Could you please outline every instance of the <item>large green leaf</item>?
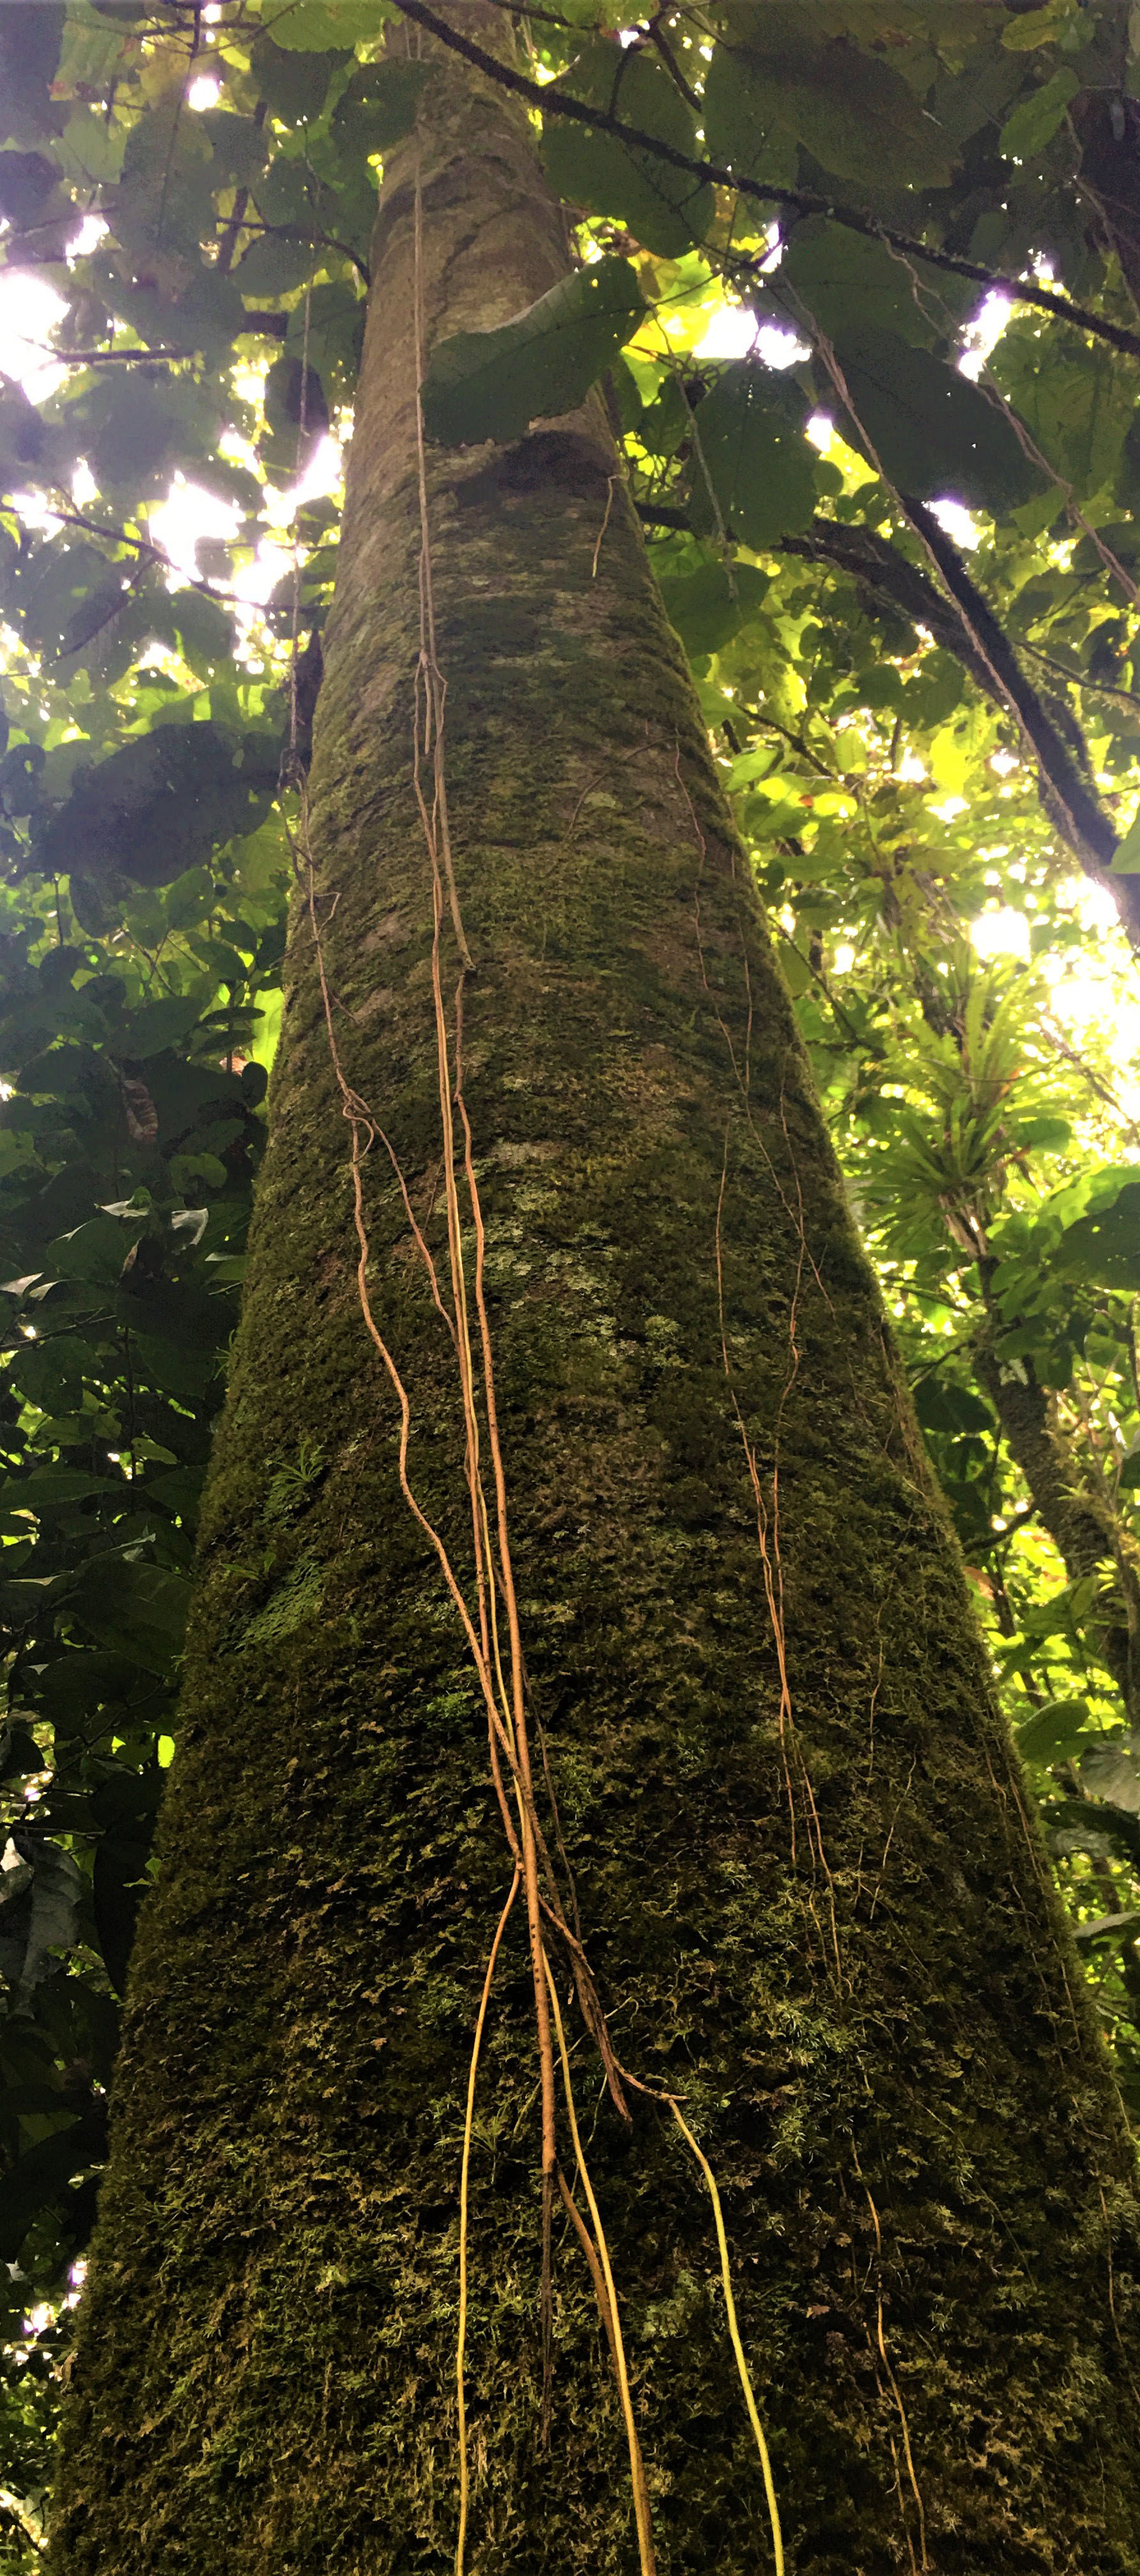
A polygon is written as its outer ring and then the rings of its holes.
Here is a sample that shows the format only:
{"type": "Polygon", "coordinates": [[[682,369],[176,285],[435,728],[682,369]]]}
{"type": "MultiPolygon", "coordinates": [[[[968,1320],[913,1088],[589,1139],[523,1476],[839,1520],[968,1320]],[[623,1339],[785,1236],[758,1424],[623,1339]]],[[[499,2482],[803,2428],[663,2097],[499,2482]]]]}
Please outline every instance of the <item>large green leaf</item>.
{"type": "Polygon", "coordinates": [[[91,1557],[69,1595],[69,1607],[84,1629],[97,1643],[160,1675],[169,1671],[181,1648],[191,1589],[186,1577],[154,1564],[134,1563],[114,1554],[91,1557]]]}
{"type": "Polygon", "coordinates": [[[20,385],[0,374],[0,495],[43,478],[51,479],[59,444],[52,436],[35,406],[31,403],[20,385]]]}
{"type": "Polygon", "coordinates": [[[288,12],[274,12],[272,33],[258,34],[250,50],[251,69],[260,95],[279,118],[292,123],[319,116],[331,79],[351,61],[351,53],[340,49],[326,34],[323,49],[298,49],[277,41],[285,34],[288,12]]]}
{"type": "Polygon", "coordinates": [[[22,139],[36,133],[50,133],[52,126],[51,83],[57,67],[66,18],[62,0],[9,0],[0,10],[0,89],[6,130],[22,139]]]}
{"type": "Polygon", "coordinates": [[[1018,101],[1003,125],[1000,138],[1000,149],[1007,158],[1028,159],[1038,153],[1052,138],[1063,121],[1067,107],[1081,87],[1080,77],[1070,66],[1065,66],[1041,87],[1032,90],[1018,101]]]}
{"type": "Polygon", "coordinates": [[[83,1877],[74,1859],[57,1843],[27,1828],[18,1828],[12,1839],[18,1865],[0,1874],[0,1972],[13,1990],[16,2009],[29,2005],[37,1985],[52,1971],[52,1950],[69,1946],[75,1936],[78,1907],[83,1891],[83,1877]]]}
{"type": "Polygon", "coordinates": [[[703,100],[705,148],[714,164],[727,164],[742,178],[768,179],[775,187],[793,184],[798,171],[798,148],[793,130],[779,118],[777,97],[765,67],[749,53],[723,42],[716,45],[706,76],[703,100]]]}
{"type": "MultiPolygon", "coordinates": [[[[3,2212],[0,2218],[0,2260],[14,2262],[30,2227],[43,2208],[56,2200],[72,2179],[106,2151],[106,2115],[102,2101],[61,2130],[26,2150],[5,2178],[3,2212]]],[[[68,2107],[62,2099],[60,2109],[68,2107]]]]}
{"type": "Polygon", "coordinates": [[[84,456],[103,493],[122,487],[147,498],[167,488],[176,465],[191,471],[201,458],[211,456],[225,421],[225,412],[215,395],[184,380],[174,380],[161,371],[105,370],[88,390],[57,413],[61,435],[66,436],[72,454],[84,456]]]}
{"type": "Polygon", "coordinates": [[[200,121],[212,148],[211,175],[215,185],[249,186],[265,167],[269,149],[269,137],[264,123],[259,124],[253,117],[238,116],[221,107],[204,112],[200,121]]]}
{"type": "Polygon", "coordinates": [[[692,572],[662,577],[661,590],[670,619],[690,653],[701,656],[717,652],[733,638],[760,603],[769,585],[770,575],[740,562],[730,567],[720,562],[709,562],[692,572]]]}
{"type": "Polygon", "coordinates": [[[611,256],[574,273],[509,322],[496,329],[460,334],[441,344],[433,354],[423,392],[425,422],[430,435],[447,444],[517,438],[532,420],[570,412],[583,401],[590,387],[637,328],[645,309],[635,271],[626,259],[611,256]]]}
{"type": "Polygon", "coordinates": [[[1079,1749],[1088,1723],[1088,1699],[1073,1696],[1049,1701],[1036,1708],[1031,1716],[1016,1728],[1016,1740],[1023,1757],[1034,1762],[1066,1758],[1079,1749]]]}
{"type": "Polygon", "coordinates": [[[885,331],[864,337],[836,335],[835,350],[848,390],[850,415],[859,438],[901,492],[922,499],[949,497],[1000,516],[1042,490],[1046,478],[1022,451],[1012,423],[999,404],[955,368],[931,353],[885,331]]]}
{"type": "MultiPolygon", "coordinates": [[[[712,189],[644,150],[573,122],[550,117],[545,129],[542,152],[551,183],[568,202],[596,213],[624,218],[646,248],[668,257],[679,257],[703,239],[715,209],[712,189]]],[[[566,82],[567,90],[587,104],[613,111],[622,123],[661,140],[692,157],[701,157],[696,117],[657,58],[600,39],[583,50],[566,82]]]]}
{"type": "Polygon", "coordinates": [[[264,813],[275,773],[270,746],[240,745],[228,729],[211,722],[186,727],[164,726],[128,744],[96,767],[79,773],[66,803],[47,822],[35,845],[35,863],[48,874],[81,868],[85,880],[110,872],[146,886],[167,885],[219,843],[253,828],[264,813]]]}
{"type": "Polygon", "coordinates": [[[749,360],[727,368],[696,414],[691,485],[690,520],[697,534],[710,534],[716,526],[709,482],[724,525],[731,535],[757,551],[778,543],[781,535],[797,533],[809,524],[817,503],[816,454],[804,434],[805,403],[768,370],[749,360]]]}
{"type": "Polygon", "coordinates": [[[214,225],[214,192],[213,153],[199,117],[186,112],[181,80],[161,94],[131,128],[126,144],[116,212],[116,231],[121,242],[152,257],[158,252],[175,253],[197,266],[202,242],[212,236],[214,225]]]}
{"type": "Polygon", "coordinates": [[[1061,1275],[1080,1278],[1094,1284],[1130,1291],[1140,1290],[1140,1180],[1128,1182],[1120,1191],[1114,1203],[1082,1218],[1064,1232],[1055,1259],[1055,1267],[1061,1275]]]}
{"type": "Polygon", "coordinates": [[[729,56],[713,80],[714,130],[724,131],[724,104],[735,76],[747,106],[747,126],[775,135],[782,132],[804,146],[823,167],[846,180],[877,188],[887,181],[899,186],[945,187],[951,179],[955,157],[940,129],[902,75],[884,56],[864,51],[847,36],[829,38],[817,30],[799,0],[767,0],[764,8],[730,12],[734,31],[747,28],[747,41],[717,48],[729,56]]]}
{"type": "Polygon", "coordinates": [[[288,6],[272,9],[272,20],[275,40],[283,47],[300,53],[305,61],[311,61],[321,48],[347,46],[374,40],[382,13],[372,0],[291,0],[288,6]]]}
{"type": "Polygon", "coordinates": [[[1038,316],[1017,319],[1003,339],[999,358],[1001,384],[1051,465],[1090,499],[1115,476],[1126,436],[1137,417],[1133,389],[1112,353],[1102,346],[1050,346],[1036,326],[1038,316]]]}
{"type": "Polygon", "coordinates": [[[782,257],[778,274],[781,286],[790,287],[830,338],[845,334],[860,341],[887,332],[919,346],[930,347],[936,338],[939,317],[970,310],[978,297],[976,286],[939,273],[936,304],[916,293],[912,272],[879,241],[833,224],[822,216],[796,225],[782,257]]]}
{"type": "Polygon", "coordinates": [[[412,129],[430,67],[425,63],[395,59],[357,66],[343,91],[331,118],[331,131],[339,146],[347,153],[363,158],[385,151],[412,129]]]}

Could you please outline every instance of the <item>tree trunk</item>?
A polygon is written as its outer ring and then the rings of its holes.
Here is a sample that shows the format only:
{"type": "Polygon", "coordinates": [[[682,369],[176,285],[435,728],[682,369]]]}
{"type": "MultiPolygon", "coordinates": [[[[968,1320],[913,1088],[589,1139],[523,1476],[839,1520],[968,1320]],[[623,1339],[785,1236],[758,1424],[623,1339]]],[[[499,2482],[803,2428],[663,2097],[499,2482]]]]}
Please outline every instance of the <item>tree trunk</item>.
{"type": "MultiPolygon", "coordinates": [[[[1120,2576],[1140,2568],[1131,2150],[990,1695],[984,1654],[676,643],[667,624],[598,406],[504,448],[426,453],[426,505],[454,876],[466,943],[461,1072],[485,1237],[485,1287],[536,1776],[533,1805],[498,1748],[512,1835],[566,1844],[589,1962],[621,2066],[679,2104],[722,2189],[740,2321],[797,2576],[936,2568],[941,2576],[1120,2576]]],[[[456,2564],[460,2152],[476,2011],[513,1864],[489,1767],[486,1700],[437,1551],[400,1491],[397,1396],[362,1309],[353,1213],[353,1094],[371,1311],[411,1403],[407,1474],[479,1625],[460,1362],[416,1248],[414,1216],[449,1304],[448,1197],[433,995],[433,877],[412,774],[423,572],[416,432],[416,171],[420,170],[425,341],[508,318],[565,271],[565,235],[514,107],[449,58],[432,65],[416,141],[392,154],[382,198],[338,589],[317,716],[309,833],[329,1012],[302,895],[243,1320],[207,1500],[180,1741],[133,1973],[113,2138],[66,2426],[52,2559],[56,2576],[403,2576],[456,2564]]],[[[482,2043],[470,2168],[467,2566],[479,2576],[600,2576],[639,2565],[621,2406],[577,2227],[555,2199],[549,2442],[543,2443],[542,2088],[526,1887],[508,1917],[482,2043]]],[[[764,2482],[732,2356],[708,2190],[669,2105],[627,2085],[623,2119],[571,1988],[572,1949],[544,1916],[583,2142],[611,2256],[661,2576],[772,2565],[764,2482]]],[[[508,1700],[510,1586],[499,1541],[461,1114],[451,1105],[459,1215],[508,1700]]],[[[437,813],[443,1003],[454,1050],[459,961],[437,813]]],[[[556,2150],[569,2184],[576,2166],[560,2082],[556,2150]]]]}

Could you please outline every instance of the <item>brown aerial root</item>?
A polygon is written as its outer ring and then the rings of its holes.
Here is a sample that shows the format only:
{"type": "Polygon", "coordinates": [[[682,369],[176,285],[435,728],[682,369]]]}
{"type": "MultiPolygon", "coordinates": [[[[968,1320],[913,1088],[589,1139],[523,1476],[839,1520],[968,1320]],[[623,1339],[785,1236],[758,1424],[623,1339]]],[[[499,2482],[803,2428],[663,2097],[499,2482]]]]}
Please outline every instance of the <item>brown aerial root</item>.
{"type": "MultiPolygon", "coordinates": [[[[927,2550],[925,2510],[913,2459],[908,2418],[899,2385],[889,2357],[885,2338],[882,2283],[882,2234],[878,2212],[853,2145],[852,2150],[854,2166],[866,2197],[874,2228],[876,2248],[876,2363],[880,2360],[899,2419],[907,2474],[918,2515],[921,2570],[924,2576],[931,2566],[927,2550]]],[[[911,2564],[915,2565],[912,2541],[902,2500],[901,2480],[898,2481],[900,2501],[911,2564]]]]}
{"type": "Polygon", "coordinates": [[[555,1982],[544,1951],[543,1964],[553,2014],[562,2069],[566,2106],[577,2166],[593,2224],[598,2266],[595,2288],[600,2277],[608,2305],[608,2330],[628,2446],[642,2576],[657,2576],[649,2503],[633,2411],[615,2286],[605,2233],[580,2138],[566,2042],[555,1982]]]}
{"type": "Polygon", "coordinates": [[[839,1991],[844,1984],[833,1876],[826,1855],[813,1785],[795,1726],[788,1668],[779,1514],[779,1452],[783,1413],[800,1365],[796,1329],[804,1259],[804,1237],[801,1213],[799,1253],[789,1319],[790,1362],[777,1413],[769,1500],[765,1499],[755,1446],[750,1439],[734,1385],[728,1346],[724,1296],[722,1222],[728,1172],[729,1134],[726,1130],[715,1230],[715,1255],[722,1362],[736,1427],[740,1437],[753,1496],[765,1600],[776,1653],[780,1687],[777,1723],[789,1816],[791,1861],[794,1870],[797,1856],[796,1799],[791,1764],[793,1760],[804,1798],[812,1864],[825,1881],[831,1948],[839,1991]]]}
{"type": "Polygon", "coordinates": [[[469,2173],[478,2064],[484,2026],[499,1949],[520,1883],[520,1866],[516,1860],[510,1889],[495,1933],[482,1990],[470,2058],[461,2161],[459,2267],[459,2305],[456,2360],[458,2437],[460,2481],[460,2516],[456,2555],[456,2576],[463,2576],[469,2503],[469,2471],[466,2422],[465,2377],[465,2354],[467,2321],[468,2215],[469,2173]]]}

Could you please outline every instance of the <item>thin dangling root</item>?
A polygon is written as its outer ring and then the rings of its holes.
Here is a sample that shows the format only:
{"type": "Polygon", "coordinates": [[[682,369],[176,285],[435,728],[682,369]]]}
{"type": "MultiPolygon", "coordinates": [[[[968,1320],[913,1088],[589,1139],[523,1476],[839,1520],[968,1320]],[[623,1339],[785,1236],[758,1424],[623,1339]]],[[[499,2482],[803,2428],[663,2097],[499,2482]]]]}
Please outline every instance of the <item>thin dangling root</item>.
{"type": "Polygon", "coordinates": [[[594,2228],[599,2265],[608,2304],[610,2340],[628,2446],[642,2576],[657,2576],[649,2504],[639,2441],[634,2418],[616,2292],[604,2228],[587,2167],[579,2133],[565,2037],[555,1982],[544,1950],[543,1961],[561,2061],[567,2112],[578,2168],[594,2228]]]}
{"type": "Polygon", "coordinates": [[[520,1864],[516,1860],[511,1885],[492,1943],[476,2024],[470,2060],[461,2163],[460,2206],[459,2301],[456,2365],[459,2461],[460,2471],[460,2516],[456,2555],[456,2576],[463,2576],[469,2501],[469,2474],[466,2427],[465,2380],[464,2374],[467,2315],[467,2264],[469,2171],[477,2074],[482,2036],[499,1949],[520,1883],[520,1864]]]}
{"type": "Polygon", "coordinates": [[[780,2518],[768,2447],[757,2409],[750,2375],[741,2340],[732,2288],[727,2240],[718,2188],[711,2167],[674,2098],[671,2102],[674,2116],[703,2172],[711,2199],[721,2261],[722,2279],[730,2337],[748,2412],[761,2462],[771,2526],[775,2576],[784,2576],[785,2565],[780,2518]]]}

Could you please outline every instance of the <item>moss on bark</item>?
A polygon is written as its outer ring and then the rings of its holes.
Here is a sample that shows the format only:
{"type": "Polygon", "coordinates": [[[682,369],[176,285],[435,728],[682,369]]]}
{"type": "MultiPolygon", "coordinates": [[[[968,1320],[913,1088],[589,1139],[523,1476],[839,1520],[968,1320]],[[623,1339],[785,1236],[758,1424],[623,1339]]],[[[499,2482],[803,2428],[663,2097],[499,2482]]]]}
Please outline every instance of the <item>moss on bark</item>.
{"type": "MultiPolygon", "coordinates": [[[[466,1087],[488,1230],[487,1275],[527,1658],[595,1971],[625,2063],[678,2092],[716,2167],[796,2575],[1136,2576],[1140,2543],[1131,2380],[1139,2380],[1132,2156],[989,1693],[986,1661],[688,684],[594,410],[510,447],[430,457],[430,507],[456,868],[477,971],[466,992],[466,1087]],[[781,1590],[790,1715],[765,1587],[760,1535],[781,1590]]],[[[459,2141],[474,2009],[508,1874],[478,1695],[453,1609],[396,1485],[395,1404],[360,1322],[347,1158],[307,929],[300,915],[244,1315],[208,1494],[180,1741],[133,1976],[112,2146],[66,2430],[51,2565],[56,2576],[407,2576],[453,2564],[457,2507],[454,2382],[459,2141]]],[[[341,576],[316,727],[312,834],[345,1070],[384,1121],[433,1248],[444,1242],[429,966],[431,898],[410,780],[419,544],[411,374],[412,160],[395,155],[382,203],[341,576]]],[[[472,2571],[595,2576],[637,2563],[619,2417],[587,2271],[558,2222],[551,2447],[541,2450],[537,2071],[521,1906],[509,1928],[486,2037],[472,2178],[472,2571]]],[[[623,2126],[579,2030],[575,2075],[618,2278],[662,2576],[770,2564],[763,2491],[726,2339],[708,2202],[674,2125],[648,2104],[623,2126]]],[[[560,271],[562,234],[513,111],[450,64],[437,67],[420,116],[428,336],[518,310],[560,271]]],[[[380,1147],[366,1165],[371,1297],[413,1397],[412,1481],[465,1571],[471,1558],[455,1371],[380,1147]]]]}

